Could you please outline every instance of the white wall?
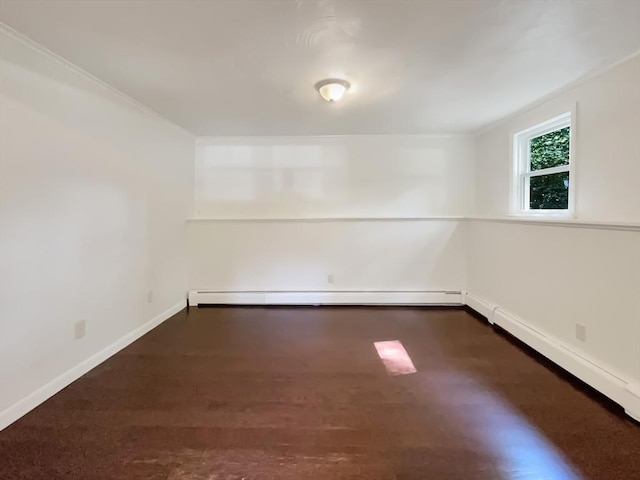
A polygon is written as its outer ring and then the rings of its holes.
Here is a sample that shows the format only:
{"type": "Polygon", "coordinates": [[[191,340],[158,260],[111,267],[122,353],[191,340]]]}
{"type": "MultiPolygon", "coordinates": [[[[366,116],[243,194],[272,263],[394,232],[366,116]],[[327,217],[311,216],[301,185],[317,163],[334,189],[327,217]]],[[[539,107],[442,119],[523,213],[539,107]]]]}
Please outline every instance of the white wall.
{"type": "Polygon", "coordinates": [[[465,137],[377,136],[344,137],[228,138],[199,140],[196,173],[196,217],[214,218],[219,221],[195,220],[189,223],[190,289],[208,289],[232,291],[415,290],[461,290],[465,281],[463,226],[459,220],[435,218],[464,216],[471,208],[474,193],[473,142],[465,137]],[[328,283],[329,274],[334,275],[334,283],[328,283]]]}
{"type": "Polygon", "coordinates": [[[184,300],[187,287],[184,222],[192,206],[194,138],[166,121],[159,119],[110,89],[10,33],[3,31],[0,38],[0,419],[0,428],[37,401],[42,392],[55,393],[56,378],[184,300]],[[74,323],[85,318],[87,327],[86,337],[74,342],[74,323]],[[148,291],[153,291],[152,303],[147,302],[148,291]],[[45,390],[37,390],[53,381],[45,390]]]}
{"type": "Polygon", "coordinates": [[[196,216],[221,218],[358,218],[447,216],[467,214],[474,200],[473,143],[471,137],[453,136],[389,136],[266,137],[199,139],[197,149],[196,176],[196,216]]]}
{"type": "Polygon", "coordinates": [[[509,212],[510,177],[512,160],[510,141],[513,134],[526,128],[576,108],[576,120],[573,130],[575,136],[576,200],[576,217],[582,221],[640,222],[640,56],[636,55],[611,69],[528,110],[509,118],[476,137],[477,183],[476,212],[483,216],[503,216],[509,212]]]}
{"type": "Polygon", "coordinates": [[[315,222],[302,221],[250,222],[192,222],[189,226],[190,289],[205,289],[225,291],[386,291],[433,291],[462,290],[465,280],[465,248],[464,227],[459,220],[391,221],[340,221],[331,220],[315,222]],[[328,275],[333,275],[333,284],[328,283],[328,275]]]}
{"type": "Polygon", "coordinates": [[[529,110],[505,120],[477,137],[477,213],[484,217],[495,217],[496,221],[471,221],[468,226],[468,290],[513,315],[563,346],[621,378],[632,386],[640,384],[640,230],[636,227],[593,225],[574,228],[569,225],[539,225],[508,218],[510,170],[510,137],[515,132],[566,111],[577,104],[577,120],[573,129],[576,136],[576,222],[637,223],[640,219],[640,59],[636,56],[603,73],[529,110]],[[587,327],[586,342],[576,339],[576,322],[587,327]]]}

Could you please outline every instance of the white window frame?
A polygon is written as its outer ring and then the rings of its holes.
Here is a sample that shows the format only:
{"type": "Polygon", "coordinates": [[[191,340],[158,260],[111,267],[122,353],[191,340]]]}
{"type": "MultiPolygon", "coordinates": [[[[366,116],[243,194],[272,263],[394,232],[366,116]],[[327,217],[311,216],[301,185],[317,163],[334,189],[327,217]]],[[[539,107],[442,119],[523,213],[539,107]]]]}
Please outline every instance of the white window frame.
{"type": "Polygon", "coordinates": [[[526,216],[565,217],[574,215],[575,207],[575,150],[574,146],[575,130],[575,115],[573,110],[513,134],[513,164],[511,210],[511,215],[526,216]],[[534,171],[530,171],[530,140],[543,135],[562,129],[570,126],[570,141],[569,164],[561,166],[542,169],[534,171]],[[564,172],[569,172],[568,201],[568,209],[530,209],[530,178],[564,172]]]}

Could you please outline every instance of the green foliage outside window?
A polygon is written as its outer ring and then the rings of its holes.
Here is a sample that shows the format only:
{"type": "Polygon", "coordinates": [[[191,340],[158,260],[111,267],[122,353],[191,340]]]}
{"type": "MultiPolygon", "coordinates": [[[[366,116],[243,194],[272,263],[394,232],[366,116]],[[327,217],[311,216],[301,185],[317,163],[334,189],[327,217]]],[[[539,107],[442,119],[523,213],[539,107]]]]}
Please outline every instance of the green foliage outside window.
{"type": "MultiPolygon", "coordinates": [[[[562,129],[539,136],[530,140],[530,170],[535,171],[569,164],[570,142],[570,126],[562,129]]],[[[569,172],[562,172],[553,174],[530,177],[530,209],[568,209],[569,172]]]]}

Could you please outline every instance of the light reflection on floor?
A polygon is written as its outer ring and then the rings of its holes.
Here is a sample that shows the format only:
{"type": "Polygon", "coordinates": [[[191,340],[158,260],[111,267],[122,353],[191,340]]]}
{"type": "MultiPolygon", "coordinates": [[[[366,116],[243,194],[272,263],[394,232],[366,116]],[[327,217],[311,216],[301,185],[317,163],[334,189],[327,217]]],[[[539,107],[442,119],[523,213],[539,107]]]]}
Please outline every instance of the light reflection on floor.
{"type": "Polygon", "coordinates": [[[416,371],[414,364],[400,341],[396,340],[391,341],[387,341],[373,342],[376,350],[387,371],[391,375],[403,375],[417,372],[416,371]]]}
{"type": "Polygon", "coordinates": [[[466,433],[485,450],[486,454],[496,458],[505,480],[582,480],[583,478],[570,464],[560,451],[539,431],[497,394],[471,378],[457,372],[446,372],[447,378],[444,387],[440,384],[434,395],[437,399],[464,428],[466,433]]]}

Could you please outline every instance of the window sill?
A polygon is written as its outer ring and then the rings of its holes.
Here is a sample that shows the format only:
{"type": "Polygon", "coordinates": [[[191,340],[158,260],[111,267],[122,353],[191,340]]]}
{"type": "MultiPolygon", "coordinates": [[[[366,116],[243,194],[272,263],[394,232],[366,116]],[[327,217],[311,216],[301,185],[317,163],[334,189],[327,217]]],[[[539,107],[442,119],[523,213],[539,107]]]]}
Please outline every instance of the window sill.
{"type": "Polygon", "coordinates": [[[540,211],[538,212],[518,212],[510,213],[506,214],[507,217],[514,218],[524,219],[541,220],[549,220],[568,221],[577,219],[575,213],[562,211],[563,212],[545,211],[540,211]]]}

